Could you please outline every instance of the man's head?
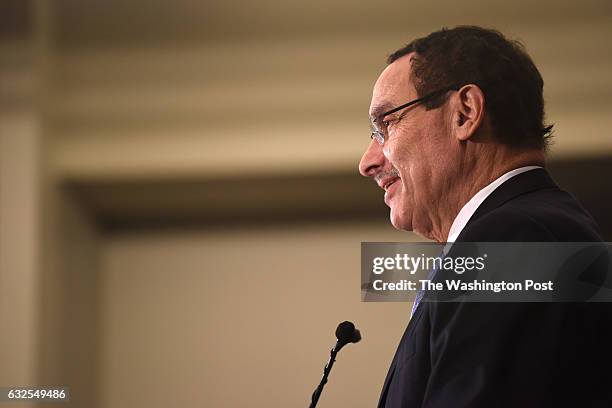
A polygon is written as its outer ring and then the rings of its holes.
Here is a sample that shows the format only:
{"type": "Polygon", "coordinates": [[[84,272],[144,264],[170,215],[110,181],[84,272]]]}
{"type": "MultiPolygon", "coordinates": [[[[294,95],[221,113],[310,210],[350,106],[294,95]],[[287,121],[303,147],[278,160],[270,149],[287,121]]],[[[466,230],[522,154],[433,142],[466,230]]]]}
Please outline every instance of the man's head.
{"type": "Polygon", "coordinates": [[[388,65],[375,83],[370,110],[370,118],[374,124],[373,139],[360,163],[361,174],[374,178],[385,191],[385,202],[391,207],[391,221],[396,228],[416,231],[430,238],[444,240],[443,234],[462,205],[480,188],[512,168],[528,164],[541,164],[551,128],[543,124],[544,109],[542,92],[543,82],[537,69],[520,44],[508,41],[498,32],[475,27],[459,27],[449,30],[442,30],[416,40],[395,52],[388,59],[388,65]],[[385,114],[419,97],[425,100],[391,113],[385,114]]]}

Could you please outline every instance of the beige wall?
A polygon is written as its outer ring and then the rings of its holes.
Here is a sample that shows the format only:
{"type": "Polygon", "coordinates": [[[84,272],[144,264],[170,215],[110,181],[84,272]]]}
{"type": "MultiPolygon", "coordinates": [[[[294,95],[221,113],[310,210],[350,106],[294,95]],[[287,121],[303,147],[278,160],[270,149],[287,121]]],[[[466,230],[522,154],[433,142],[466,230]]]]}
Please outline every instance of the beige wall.
{"type": "Polygon", "coordinates": [[[208,228],[192,231],[129,233],[108,238],[103,245],[101,276],[101,407],[158,407],[181,406],[232,407],[276,407],[307,406],[335,340],[334,331],[339,322],[350,319],[361,329],[363,341],[342,350],[321,401],[321,406],[371,407],[375,405],[390,360],[408,319],[411,305],[406,303],[362,303],[360,297],[360,241],[405,241],[411,234],[401,234],[383,223],[316,223],[258,227],[208,228]]]}

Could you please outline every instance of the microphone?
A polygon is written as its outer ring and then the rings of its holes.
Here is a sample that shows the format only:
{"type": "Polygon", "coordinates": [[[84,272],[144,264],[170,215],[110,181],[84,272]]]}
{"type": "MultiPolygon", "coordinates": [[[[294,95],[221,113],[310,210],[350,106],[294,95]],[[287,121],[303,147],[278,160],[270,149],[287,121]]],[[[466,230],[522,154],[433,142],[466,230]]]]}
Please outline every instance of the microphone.
{"type": "Polygon", "coordinates": [[[361,335],[359,330],[355,328],[354,324],[348,321],[344,321],[338,325],[335,333],[337,340],[336,344],[334,348],[337,353],[345,345],[349,343],[358,343],[361,339],[361,335]]]}
{"type": "Polygon", "coordinates": [[[330,358],[324,368],[322,380],[313,393],[311,403],[309,408],[315,408],[320,396],[327,381],[328,376],[335,361],[335,358],[337,354],[346,344],[359,342],[361,339],[361,335],[359,330],[355,328],[355,326],[352,322],[344,321],[338,325],[335,333],[337,340],[334,347],[330,350],[330,358]]]}

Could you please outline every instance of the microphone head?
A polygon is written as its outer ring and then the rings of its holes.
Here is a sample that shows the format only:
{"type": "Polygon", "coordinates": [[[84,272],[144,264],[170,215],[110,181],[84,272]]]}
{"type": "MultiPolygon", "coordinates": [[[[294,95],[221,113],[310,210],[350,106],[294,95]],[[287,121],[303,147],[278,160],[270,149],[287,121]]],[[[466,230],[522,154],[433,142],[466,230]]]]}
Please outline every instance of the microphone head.
{"type": "Polygon", "coordinates": [[[356,343],[361,340],[361,336],[360,331],[356,329],[353,323],[348,321],[344,321],[338,325],[336,331],[337,343],[336,350],[338,351],[345,345],[349,343],[356,343]]]}

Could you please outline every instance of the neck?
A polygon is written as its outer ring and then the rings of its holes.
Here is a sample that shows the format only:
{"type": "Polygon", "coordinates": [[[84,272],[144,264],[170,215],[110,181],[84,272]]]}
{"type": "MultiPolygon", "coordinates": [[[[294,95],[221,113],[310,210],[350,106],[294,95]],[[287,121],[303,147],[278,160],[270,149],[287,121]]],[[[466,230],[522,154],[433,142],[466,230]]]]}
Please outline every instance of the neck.
{"type": "Polygon", "coordinates": [[[502,149],[497,148],[493,151],[482,152],[463,161],[454,170],[455,177],[445,177],[444,188],[436,213],[431,215],[431,229],[423,235],[438,242],[445,242],[448,237],[452,224],[463,206],[483,188],[504,174],[514,169],[527,166],[544,166],[545,160],[544,152],[532,150],[528,151],[518,151],[506,148],[502,149]]]}

